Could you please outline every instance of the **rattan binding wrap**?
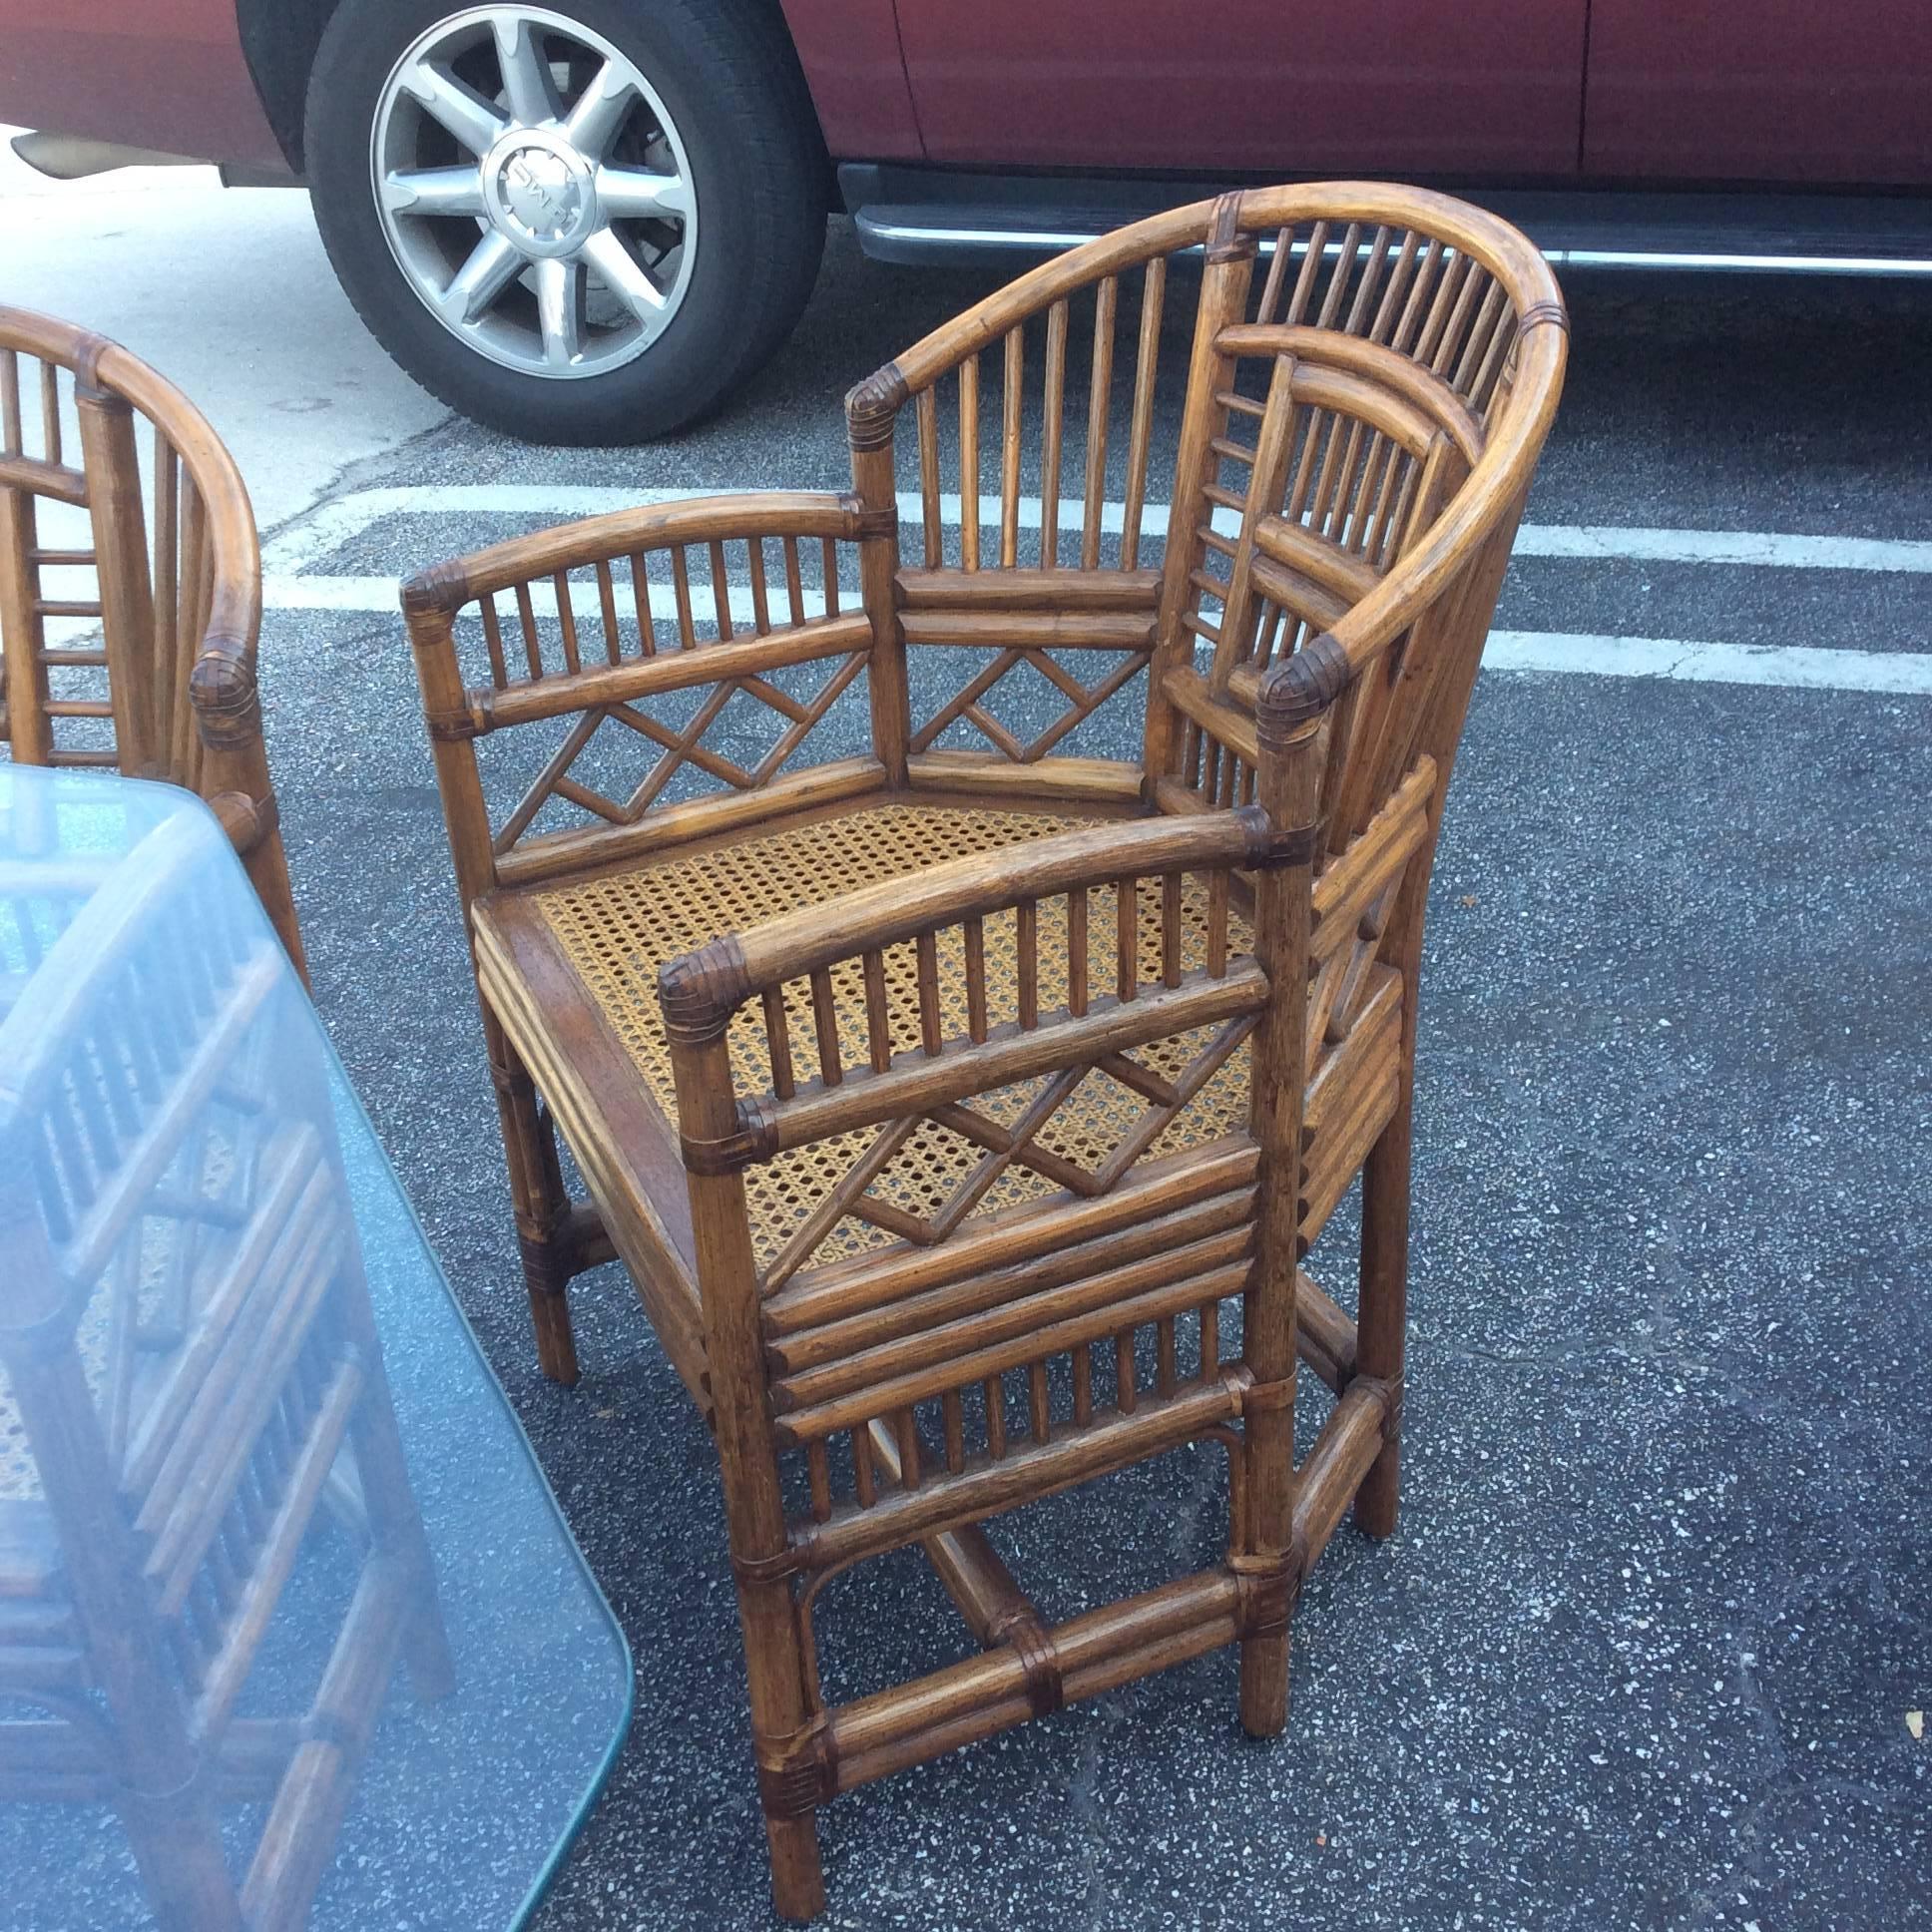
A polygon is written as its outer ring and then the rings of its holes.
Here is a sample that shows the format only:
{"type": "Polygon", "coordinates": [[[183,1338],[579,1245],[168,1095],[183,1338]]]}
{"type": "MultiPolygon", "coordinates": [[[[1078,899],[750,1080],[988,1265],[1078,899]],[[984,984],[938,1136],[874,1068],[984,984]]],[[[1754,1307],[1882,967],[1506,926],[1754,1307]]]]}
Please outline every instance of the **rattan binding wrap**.
{"type": "MultiPolygon", "coordinates": [[[[671,1062],[656,992],[658,966],[712,937],[814,902],[827,891],[877,883],[965,853],[986,852],[1105,821],[1082,815],[893,803],[790,827],[681,860],[593,877],[537,895],[545,919],[669,1119],[676,1119],[671,1062]]],[[[755,1255],[765,1267],[805,1217],[864,1154],[874,1136],[866,1130],[779,1155],[745,1173],[755,1255]]],[[[928,1123],[873,1182],[870,1194],[924,1219],[933,1216],[978,1166],[984,1151],[943,1125],[928,1123]]],[[[1087,1078],[1042,1134],[1043,1146],[1089,1170],[1096,1169],[1142,1118],[1148,1102],[1098,1070],[1087,1078]]],[[[1245,1052],[1231,1058],[1156,1142],[1157,1154],[1203,1145],[1243,1129],[1247,1103],[1245,1052]]],[[[1015,922],[1010,915],[985,921],[988,1006],[995,1019],[1012,1015],[1017,1001],[1015,922]]],[[[759,1096],[772,1086],[764,1033],[748,1009],[735,1020],[727,1038],[738,1094],[759,1096]]],[[[897,1048],[915,1049],[914,949],[908,944],[886,952],[897,1048]]],[[[956,931],[937,950],[947,1036],[964,1037],[968,1025],[964,963],[956,931]]],[[[1066,1003],[1069,977],[1064,931],[1042,921],[1039,998],[1043,1010],[1066,1003]]],[[[1098,891],[1089,927],[1090,981],[1105,985],[1114,968],[1116,906],[1111,892],[1098,891]]],[[[976,1205],[982,1214],[1046,1197],[1055,1190],[1036,1173],[1016,1165],[976,1205]]],[[[849,1215],[838,1222],[812,1258],[821,1263],[889,1243],[889,1233],[849,1215]]],[[[862,1039],[866,996],[856,966],[833,971],[841,1038],[862,1039]]],[[[1160,977],[1159,886],[1144,883],[1138,904],[1143,978],[1160,977]]],[[[1173,1080],[1208,1042],[1205,1032],[1159,1043],[1142,1054],[1150,1069],[1173,1080]]],[[[1014,1085],[982,1099],[979,1110],[1009,1128],[1039,1094],[1043,1080],[1014,1085]]],[[[1205,892],[1191,879],[1185,902],[1184,965],[1199,965],[1204,950],[1205,892]]],[[[815,1038],[809,1001],[795,982],[786,988],[786,1017],[799,1043],[815,1038]]],[[[1237,919],[1231,948],[1244,949],[1247,933],[1237,919]]]]}

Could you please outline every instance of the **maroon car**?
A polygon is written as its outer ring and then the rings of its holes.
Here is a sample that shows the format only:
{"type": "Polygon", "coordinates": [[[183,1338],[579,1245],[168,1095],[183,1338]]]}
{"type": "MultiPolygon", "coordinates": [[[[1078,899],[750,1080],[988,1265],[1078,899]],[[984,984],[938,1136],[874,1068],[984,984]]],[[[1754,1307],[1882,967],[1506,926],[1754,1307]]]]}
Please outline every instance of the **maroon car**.
{"type": "Polygon", "coordinates": [[[1849,11],[1807,0],[0,0],[0,117],[46,131],[275,172],[307,182],[331,258],[358,311],[399,362],[437,395],[476,418],[542,440],[621,441],[663,432],[712,408],[783,339],[811,287],[829,206],[842,198],[869,252],[898,260],[968,249],[1056,246],[1137,213],[1246,179],[1374,172],[1452,185],[1513,215],[1565,259],[1932,270],[1932,4],[1870,0],[1849,11]]]}

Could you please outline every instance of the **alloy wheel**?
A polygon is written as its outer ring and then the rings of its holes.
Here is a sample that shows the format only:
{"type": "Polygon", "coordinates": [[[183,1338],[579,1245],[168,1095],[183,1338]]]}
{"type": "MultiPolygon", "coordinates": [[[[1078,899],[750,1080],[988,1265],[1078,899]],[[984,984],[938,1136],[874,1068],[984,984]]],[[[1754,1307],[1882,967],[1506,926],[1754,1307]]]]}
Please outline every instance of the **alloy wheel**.
{"type": "Polygon", "coordinates": [[[524,374],[563,379],[601,374],[637,358],[670,324],[689,285],[699,238],[690,157],[665,105],[634,62],[592,29],[552,12],[524,6],[484,6],[443,19],[405,50],[380,93],[370,141],[372,184],[385,238],[411,288],[444,325],[481,354],[524,374]]]}

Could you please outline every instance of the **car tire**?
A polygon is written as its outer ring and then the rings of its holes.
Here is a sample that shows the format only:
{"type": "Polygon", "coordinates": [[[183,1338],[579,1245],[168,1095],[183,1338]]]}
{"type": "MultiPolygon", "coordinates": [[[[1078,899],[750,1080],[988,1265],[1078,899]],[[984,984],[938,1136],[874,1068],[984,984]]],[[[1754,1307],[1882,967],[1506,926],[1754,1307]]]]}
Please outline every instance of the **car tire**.
{"type": "Polygon", "coordinates": [[[807,93],[776,13],[739,0],[551,0],[463,6],[455,0],[342,0],[322,37],[306,91],[305,160],[318,226],[334,270],[365,324],[408,375],[463,415],[535,443],[608,445],[650,440],[704,417],[746,380],[787,335],[809,295],[824,243],[828,167],[807,93]]]}

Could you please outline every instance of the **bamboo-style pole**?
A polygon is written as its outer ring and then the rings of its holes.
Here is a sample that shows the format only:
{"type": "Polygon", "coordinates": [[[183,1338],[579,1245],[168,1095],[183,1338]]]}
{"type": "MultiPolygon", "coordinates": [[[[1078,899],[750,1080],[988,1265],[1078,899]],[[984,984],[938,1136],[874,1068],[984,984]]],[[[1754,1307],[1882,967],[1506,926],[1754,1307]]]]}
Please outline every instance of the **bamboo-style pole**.
{"type": "MultiPolygon", "coordinates": [[[[862,384],[848,400],[848,426],[854,491],[862,532],[859,542],[861,601],[872,635],[868,672],[873,745],[889,786],[904,786],[911,728],[903,633],[895,588],[900,559],[892,417],[900,398],[895,394],[871,395],[862,384]]],[[[835,562],[827,555],[826,612],[836,610],[835,562]]]]}
{"type": "MultiPolygon", "coordinates": [[[[813,1917],[826,1903],[812,1812],[831,1784],[805,1695],[808,1662],[789,1573],[787,1529],[776,1460],[763,1417],[763,1369],[757,1284],[741,1176],[689,1174],[688,1183],[730,1546],[745,1648],[753,1730],[771,1861],[773,1902],[780,1915],[795,1919],[813,1917]]],[[[726,961],[713,954],[689,958],[661,976],[660,997],[671,1052],[681,1123],[693,1139],[724,1137],[734,1130],[733,1078],[724,1030],[730,1007],[719,994],[726,961]]],[[[869,1462],[869,1449],[859,1444],[859,1461],[869,1462]]]]}
{"type": "Polygon", "coordinates": [[[1297,1358],[1296,1271],[1305,1069],[1303,1048],[1318,784],[1322,765],[1321,705],[1284,679],[1267,686],[1259,714],[1258,799],[1280,848],[1278,860],[1255,873],[1254,957],[1269,979],[1269,998],[1253,1037],[1249,1128],[1260,1150],[1255,1267],[1244,1299],[1243,1357],[1256,1378],[1243,1403],[1244,1522],[1235,1525],[1235,1563],[1253,1584],[1260,1607],[1241,1643],[1240,1701],[1242,1724],[1251,1736],[1275,1735],[1286,1721],[1288,1625],[1306,1557],[1294,1546],[1294,1402],[1297,1358]]]}
{"type": "Polygon", "coordinates": [[[1169,673],[1191,663],[1194,644],[1183,620],[1192,596],[1192,580],[1202,563],[1202,528],[1212,519],[1208,495],[1217,465],[1211,445],[1226,433],[1227,409],[1217,398],[1230,387],[1233,363],[1217,341],[1220,329],[1243,318],[1255,253],[1254,236],[1241,230],[1238,195],[1216,201],[1208,235],[1165,550],[1157,646],[1151,667],[1142,770],[1150,780],[1172,772],[1178,716],[1165,688],[1169,673]]]}

